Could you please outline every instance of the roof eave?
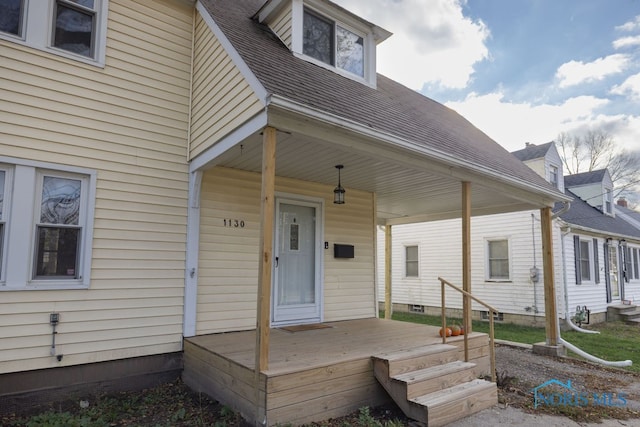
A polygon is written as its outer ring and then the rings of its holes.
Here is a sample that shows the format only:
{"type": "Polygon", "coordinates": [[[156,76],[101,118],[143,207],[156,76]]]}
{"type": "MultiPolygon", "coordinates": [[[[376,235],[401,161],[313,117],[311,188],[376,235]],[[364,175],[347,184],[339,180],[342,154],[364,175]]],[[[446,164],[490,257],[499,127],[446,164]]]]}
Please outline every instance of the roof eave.
{"type": "Polygon", "coordinates": [[[460,160],[444,152],[420,145],[416,143],[386,132],[366,126],[352,120],[326,112],[272,93],[267,100],[267,108],[274,107],[302,115],[313,119],[363,136],[367,138],[379,140],[392,146],[401,148],[406,151],[412,151],[431,158],[447,166],[449,175],[464,180],[469,177],[456,172],[455,169],[464,170],[470,170],[474,173],[487,177],[495,181],[504,183],[518,188],[525,191],[536,193],[549,201],[545,205],[552,207],[555,201],[566,202],[574,200],[559,191],[532,184],[524,180],[508,177],[480,164],[460,160]]]}

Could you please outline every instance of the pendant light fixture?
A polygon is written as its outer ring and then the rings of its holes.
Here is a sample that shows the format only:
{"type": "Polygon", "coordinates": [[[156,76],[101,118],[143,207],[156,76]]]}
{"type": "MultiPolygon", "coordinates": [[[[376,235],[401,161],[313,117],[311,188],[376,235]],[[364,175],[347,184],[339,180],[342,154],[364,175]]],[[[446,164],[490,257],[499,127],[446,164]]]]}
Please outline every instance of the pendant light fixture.
{"type": "Polygon", "coordinates": [[[338,169],[338,185],[334,190],[334,204],[344,204],[345,202],[344,195],[345,197],[345,190],[341,185],[341,170],[344,166],[340,164],[335,166],[336,169],[338,169]]]}

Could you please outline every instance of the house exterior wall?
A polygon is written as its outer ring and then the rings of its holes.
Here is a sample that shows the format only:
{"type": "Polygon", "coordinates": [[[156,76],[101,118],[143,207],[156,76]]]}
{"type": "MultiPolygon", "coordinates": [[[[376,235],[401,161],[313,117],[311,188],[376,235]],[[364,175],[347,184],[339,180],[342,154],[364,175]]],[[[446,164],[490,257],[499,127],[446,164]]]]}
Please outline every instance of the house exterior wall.
{"type": "MultiPolygon", "coordinates": [[[[519,212],[471,218],[472,293],[497,309],[502,313],[518,316],[534,316],[544,316],[544,288],[539,211],[519,212]],[[508,238],[511,278],[507,281],[487,281],[487,239],[508,238]],[[535,265],[539,268],[539,281],[534,285],[530,278],[530,269],[535,265]]],[[[458,286],[462,286],[462,275],[461,220],[448,220],[435,222],[392,226],[392,299],[394,304],[421,305],[432,307],[441,307],[440,277],[458,286]],[[419,277],[405,277],[405,246],[419,245],[419,277]]],[[[562,286],[560,232],[555,222],[553,231],[556,286],[562,286]]],[[[378,255],[378,293],[380,301],[384,300],[384,254],[381,250],[378,255]]],[[[448,290],[445,295],[447,308],[462,309],[462,299],[456,291],[448,290]]],[[[384,232],[378,232],[378,248],[384,247],[384,232]]],[[[557,307],[564,307],[561,293],[557,298],[557,307]]],[[[482,306],[473,302],[473,310],[486,311],[482,306]]]]}
{"type": "Polygon", "coordinates": [[[105,68],[71,60],[0,39],[0,71],[3,83],[0,87],[0,151],[4,163],[11,167],[11,158],[59,167],[79,167],[96,171],[96,200],[89,200],[95,210],[92,245],[93,255],[89,287],[85,289],[0,290],[0,373],[66,366],[177,351],[181,351],[188,168],[186,161],[193,11],[192,6],[166,0],[110,0],[105,68]],[[56,338],[57,352],[65,355],[60,362],[49,354],[53,337],[48,315],[53,312],[61,313],[56,338]]]}
{"type": "Polygon", "coordinates": [[[191,141],[189,149],[190,160],[212,146],[223,137],[265,108],[221,44],[199,14],[197,14],[195,24],[195,41],[194,52],[191,141]]]}
{"type": "MultiPolygon", "coordinates": [[[[255,329],[256,299],[257,295],[259,250],[261,174],[217,167],[206,172],[203,177],[201,204],[201,227],[196,334],[255,329]],[[225,226],[225,219],[243,221],[244,226],[234,227],[225,226]]],[[[343,205],[332,204],[333,187],[314,183],[276,177],[276,192],[324,199],[324,241],[329,243],[329,249],[324,251],[324,321],[333,321],[375,317],[374,274],[375,235],[374,226],[374,199],[372,194],[348,189],[348,201],[343,205]],[[333,243],[353,244],[355,248],[355,259],[333,259],[333,243]]]]}
{"type": "Polygon", "coordinates": [[[292,49],[292,11],[291,7],[284,7],[279,13],[275,15],[271,22],[268,25],[274,32],[291,51],[292,49]]]}

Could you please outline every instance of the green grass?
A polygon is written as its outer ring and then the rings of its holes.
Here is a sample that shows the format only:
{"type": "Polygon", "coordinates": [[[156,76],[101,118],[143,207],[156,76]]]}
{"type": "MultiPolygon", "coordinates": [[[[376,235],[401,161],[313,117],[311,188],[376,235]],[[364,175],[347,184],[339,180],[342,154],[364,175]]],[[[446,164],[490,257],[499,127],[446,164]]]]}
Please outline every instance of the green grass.
{"type": "MultiPolygon", "coordinates": [[[[605,360],[614,361],[630,360],[634,363],[628,369],[635,372],[640,372],[640,328],[635,325],[628,325],[622,322],[607,322],[585,327],[595,330],[599,330],[601,334],[587,334],[571,330],[561,333],[562,338],[586,352],[605,360]]],[[[545,341],[546,336],[544,328],[517,325],[510,323],[499,323],[495,322],[495,339],[531,344],[545,341]]],[[[392,319],[436,326],[441,326],[441,316],[435,316],[411,313],[398,312],[393,314],[392,319]]],[[[472,321],[472,327],[474,331],[488,333],[490,324],[486,321],[472,321]]],[[[461,319],[447,318],[447,324],[462,324],[461,319]]],[[[571,353],[572,358],[577,356],[571,353]]]]}
{"type": "MultiPolygon", "coordinates": [[[[509,323],[500,323],[496,322],[494,325],[495,331],[495,338],[505,340],[531,344],[545,340],[545,332],[543,328],[517,325],[509,323]]],[[[391,316],[395,320],[406,321],[416,323],[420,323],[435,326],[441,326],[441,320],[440,316],[435,316],[411,313],[396,312],[391,316]]],[[[472,331],[489,333],[489,321],[472,321],[472,331]]],[[[457,324],[461,326],[462,320],[458,318],[447,318],[447,325],[457,324]]]]}

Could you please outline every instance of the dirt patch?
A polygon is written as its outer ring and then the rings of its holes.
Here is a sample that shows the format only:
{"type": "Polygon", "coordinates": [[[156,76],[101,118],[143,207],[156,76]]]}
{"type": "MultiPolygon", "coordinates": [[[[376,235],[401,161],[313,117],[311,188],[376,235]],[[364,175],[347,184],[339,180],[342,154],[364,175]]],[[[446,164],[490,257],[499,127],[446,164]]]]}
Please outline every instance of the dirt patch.
{"type": "Polygon", "coordinates": [[[501,345],[496,347],[496,369],[498,373],[499,401],[501,405],[518,408],[530,413],[559,415],[568,417],[577,422],[597,422],[607,419],[621,419],[640,418],[640,375],[622,369],[610,368],[580,360],[536,355],[530,350],[501,345]],[[539,389],[548,399],[541,397],[536,407],[534,388],[551,381],[558,380],[548,386],[539,389]],[[565,386],[570,385],[570,389],[565,386]]]}

